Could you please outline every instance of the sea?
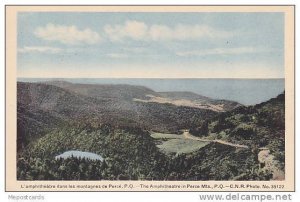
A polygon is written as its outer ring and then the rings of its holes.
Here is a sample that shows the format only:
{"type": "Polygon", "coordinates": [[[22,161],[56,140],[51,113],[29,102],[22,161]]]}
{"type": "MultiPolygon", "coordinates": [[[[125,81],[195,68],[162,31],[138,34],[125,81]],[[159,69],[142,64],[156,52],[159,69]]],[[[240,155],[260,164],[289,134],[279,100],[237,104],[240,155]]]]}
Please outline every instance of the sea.
{"type": "Polygon", "coordinates": [[[18,78],[18,81],[29,82],[41,82],[53,80],[68,81],[68,82],[86,84],[124,84],[144,86],[158,92],[181,91],[188,91],[215,99],[224,99],[238,102],[244,105],[255,105],[275,97],[281,93],[283,93],[285,89],[285,79],[210,79],[197,79],[199,78],[191,79],[169,79],[147,78],[76,78],[54,78],[56,79],[48,78],[18,78]]]}

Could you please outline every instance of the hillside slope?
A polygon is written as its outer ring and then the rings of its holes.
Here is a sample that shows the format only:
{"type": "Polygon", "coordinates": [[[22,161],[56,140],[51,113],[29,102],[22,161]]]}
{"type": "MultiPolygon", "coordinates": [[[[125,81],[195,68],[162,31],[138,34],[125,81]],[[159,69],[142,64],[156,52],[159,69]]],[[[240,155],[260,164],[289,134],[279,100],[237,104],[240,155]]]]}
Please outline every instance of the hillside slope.
{"type": "MultiPolygon", "coordinates": [[[[108,85],[76,84],[60,81],[52,81],[43,83],[32,83],[18,82],[17,87],[18,123],[18,150],[24,147],[31,141],[42,136],[47,132],[60,126],[70,123],[101,125],[106,124],[114,126],[127,126],[143,128],[143,129],[164,132],[173,132],[178,133],[180,129],[189,128],[199,124],[203,120],[214,116],[219,112],[208,108],[201,108],[190,105],[182,105],[174,104],[174,98],[187,101],[208,104],[212,106],[219,106],[219,103],[215,104],[216,101],[208,98],[190,93],[159,93],[145,87],[140,86],[122,85],[108,85]],[[147,100],[149,95],[157,97],[163,97],[173,101],[163,103],[152,101],[143,102],[136,100],[147,100]]],[[[234,102],[226,101],[225,103],[233,108],[241,105],[234,102]]]]}
{"type": "Polygon", "coordinates": [[[193,135],[204,138],[214,138],[219,140],[228,141],[233,143],[247,145],[258,157],[265,156],[260,159],[273,159],[268,162],[265,160],[260,160],[263,166],[268,166],[275,171],[281,173],[274,178],[284,179],[285,157],[285,92],[267,101],[254,106],[242,107],[237,108],[229,112],[222,113],[213,118],[202,122],[201,126],[191,129],[190,131],[193,135]],[[273,165],[266,165],[271,164],[273,165]]]}
{"type": "MultiPolygon", "coordinates": [[[[164,98],[172,101],[182,99],[213,104],[214,100],[187,92],[158,93],[143,87],[116,85],[96,85],[86,86],[62,82],[55,85],[47,83],[18,83],[18,146],[17,179],[22,180],[268,180],[273,179],[280,180],[284,179],[285,156],[284,131],[285,97],[284,93],[273,99],[258,105],[246,107],[238,105],[230,111],[222,112],[194,107],[181,106],[170,103],[137,101],[133,99],[149,100],[149,95],[164,98]],[[103,161],[94,161],[84,158],[55,159],[55,157],[69,150],[73,150],[94,153],[103,157],[103,161]],[[186,133],[190,128],[190,133],[203,139],[210,139],[205,144],[196,138],[187,140],[177,134],[183,129],[186,133]],[[161,149],[168,147],[170,152],[165,152],[161,149]],[[155,138],[150,132],[158,131],[155,138]],[[176,145],[181,151],[173,150],[176,145]],[[243,145],[246,147],[237,147],[233,145],[243,145]],[[193,149],[185,149],[192,145],[193,149]],[[175,134],[164,134],[173,132],[175,134]],[[228,142],[233,144],[222,144],[228,142]]],[[[233,102],[227,101],[215,101],[223,102],[234,106],[233,102]]]]}

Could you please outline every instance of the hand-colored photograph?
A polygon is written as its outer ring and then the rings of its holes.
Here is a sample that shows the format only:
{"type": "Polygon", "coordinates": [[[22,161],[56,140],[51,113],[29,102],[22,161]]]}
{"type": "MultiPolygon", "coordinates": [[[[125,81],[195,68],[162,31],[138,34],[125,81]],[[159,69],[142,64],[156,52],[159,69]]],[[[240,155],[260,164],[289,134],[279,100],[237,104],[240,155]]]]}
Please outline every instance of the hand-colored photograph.
{"type": "Polygon", "coordinates": [[[16,181],[23,181],[274,181],[285,182],[286,175],[286,84],[290,83],[286,77],[286,21],[284,12],[162,12],[125,11],[121,12],[35,11],[18,11],[16,17],[16,163],[16,181]]]}

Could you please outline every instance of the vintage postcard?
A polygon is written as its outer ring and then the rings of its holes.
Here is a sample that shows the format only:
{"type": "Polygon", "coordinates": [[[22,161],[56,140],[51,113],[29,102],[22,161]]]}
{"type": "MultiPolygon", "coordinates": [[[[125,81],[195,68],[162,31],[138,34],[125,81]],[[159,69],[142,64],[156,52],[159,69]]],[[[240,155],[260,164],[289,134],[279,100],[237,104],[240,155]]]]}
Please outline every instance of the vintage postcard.
{"type": "Polygon", "coordinates": [[[6,191],[295,191],[294,151],[294,6],[6,6],[6,191]]]}

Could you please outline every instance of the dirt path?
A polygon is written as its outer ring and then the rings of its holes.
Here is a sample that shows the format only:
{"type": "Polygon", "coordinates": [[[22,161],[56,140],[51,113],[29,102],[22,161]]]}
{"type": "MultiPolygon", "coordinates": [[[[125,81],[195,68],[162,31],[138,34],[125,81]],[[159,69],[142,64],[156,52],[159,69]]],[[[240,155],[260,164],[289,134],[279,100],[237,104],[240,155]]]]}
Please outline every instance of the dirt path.
{"type": "Polygon", "coordinates": [[[249,148],[247,145],[243,145],[237,144],[232,143],[221,140],[210,140],[197,137],[196,137],[192,135],[187,131],[185,130],[183,134],[183,135],[186,139],[190,139],[195,140],[206,142],[215,142],[217,143],[226,145],[238,148],[250,149],[249,148]]]}

